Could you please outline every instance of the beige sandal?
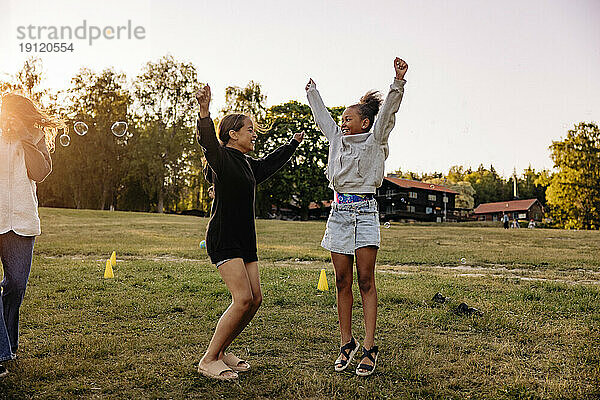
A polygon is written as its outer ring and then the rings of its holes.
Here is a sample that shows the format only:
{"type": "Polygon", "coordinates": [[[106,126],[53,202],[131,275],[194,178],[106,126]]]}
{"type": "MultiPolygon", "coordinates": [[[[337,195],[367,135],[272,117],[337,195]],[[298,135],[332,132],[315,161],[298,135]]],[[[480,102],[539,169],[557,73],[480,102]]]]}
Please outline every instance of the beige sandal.
{"type": "Polygon", "coordinates": [[[203,375],[209,378],[226,381],[229,380],[234,380],[238,378],[238,374],[229,367],[221,360],[210,363],[207,368],[203,368],[199,362],[198,367],[198,372],[203,375]],[[231,372],[235,375],[231,376],[221,375],[225,372],[231,372]]]}
{"type": "Polygon", "coordinates": [[[239,358],[232,353],[225,353],[223,358],[223,362],[234,371],[239,372],[245,372],[250,370],[250,364],[246,361],[239,358]]]}

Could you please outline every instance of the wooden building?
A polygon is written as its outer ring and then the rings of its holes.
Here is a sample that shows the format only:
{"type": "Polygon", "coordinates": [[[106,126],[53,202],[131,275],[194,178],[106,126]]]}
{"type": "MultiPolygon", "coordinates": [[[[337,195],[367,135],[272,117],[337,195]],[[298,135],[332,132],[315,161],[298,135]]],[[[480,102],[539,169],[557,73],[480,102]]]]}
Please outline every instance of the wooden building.
{"type": "Polygon", "coordinates": [[[540,202],[536,199],[525,199],[521,200],[516,200],[481,204],[473,211],[477,219],[483,221],[500,221],[505,213],[511,218],[509,219],[542,221],[544,213],[544,209],[540,202]]]}
{"type": "Polygon", "coordinates": [[[396,221],[407,220],[436,222],[451,221],[456,221],[455,214],[455,198],[458,193],[441,185],[436,185],[423,182],[391,177],[385,177],[381,187],[377,189],[376,199],[379,205],[380,219],[385,221],[392,220],[396,221]]]}

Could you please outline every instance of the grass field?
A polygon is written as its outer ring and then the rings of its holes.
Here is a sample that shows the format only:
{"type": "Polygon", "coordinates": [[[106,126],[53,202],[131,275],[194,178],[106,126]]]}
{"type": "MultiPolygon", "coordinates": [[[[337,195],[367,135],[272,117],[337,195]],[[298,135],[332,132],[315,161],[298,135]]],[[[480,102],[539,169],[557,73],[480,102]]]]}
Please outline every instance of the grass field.
{"type": "MultiPolygon", "coordinates": [[[[390,229],[382,229],[382,247],[378,259],[379,320],[376,340],[381,352],[376,375],[365,379],[349,373],[334,374],[332,364],[339,350],[333,274],[328,253],[319,247],[325,222],[257,221],[264,302],[253,322],[232,345],[232,350],[252,362],[252,370],[233,383],[216,383],[198,375],[195,367],[211,336],[217,319],[231,301],[227,290],[199,244],[208,220],[194,217],[135,213],[40,209],[44,234],[37,239],[33,268],[21,316],[21,342],[18,360],[7,364],[11,374],[0,382],[0,398],[95,398],[110,399],[167,398],[396,399],[583,399],[600,398],[600,232],[545,230],[506,230],[496,227],[392,224],[390,229]],[[114,280],[102,280],[105,260],[116,249],[118,261],[114,280]],[[484,311],[482,316],[465,316],[454,312],[461,301],[484,311]],[[327,268],[330,292],[321,293],[316,290],[320,268],[327,268]],[[453,300],[442,305],[430,301],[438,290],[453,300]]],[[[354,330],[360,341],[363,336],[360,295],[355,287],[354,330]]]]}

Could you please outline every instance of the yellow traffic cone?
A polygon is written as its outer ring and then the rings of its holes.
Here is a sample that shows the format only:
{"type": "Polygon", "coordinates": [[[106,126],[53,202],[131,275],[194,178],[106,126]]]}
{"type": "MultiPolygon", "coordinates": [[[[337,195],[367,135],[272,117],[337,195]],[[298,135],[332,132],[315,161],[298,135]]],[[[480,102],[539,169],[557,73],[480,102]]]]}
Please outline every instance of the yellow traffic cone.
{"type": "Polygon", "coordinates": [[[318,290],[323,291],[328,291],[328,286],[325,269],[322,269],[320,273],[320,275],[318,285],[318,290]]]}
{"type": "Polygon", "coordinates": [[[106,261],[106,266],[104,274],[104,278],[114,278],[114,276],[111,261],[110,259],[106,261]]]}
{"type": "Polygon", "coordinates": [[[114,267],[116,266],[116,253],[117,252],[113,251],[110,258],[111,266],[114,267]]]}

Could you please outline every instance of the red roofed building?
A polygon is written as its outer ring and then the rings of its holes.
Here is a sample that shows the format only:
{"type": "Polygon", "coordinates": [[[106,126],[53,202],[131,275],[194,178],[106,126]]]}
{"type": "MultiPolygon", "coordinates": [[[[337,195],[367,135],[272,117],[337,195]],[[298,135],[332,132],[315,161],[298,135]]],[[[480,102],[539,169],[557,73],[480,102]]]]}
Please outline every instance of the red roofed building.
{"type": "Polygon", "coordinates": [[[517,200],[489,203],[484,203],[475,208],[474,213],[478,220],[487,221],[500,221],[505,212],[511,219],[529,220],[542,221],[544,210],[540,202],[536,199],[525,199],[523,200],[517,200]]]}
{"type": "Polygon", "coordinates": [[[455,197],[458,193],[443,186],[417,181],[392,177],[385,177],[382,186],[378,188],[376,197],[379,205],[380,219],[385,220],[409,220],[439,222],[450,220],[454,214],[455,208],[455,197]]]}

